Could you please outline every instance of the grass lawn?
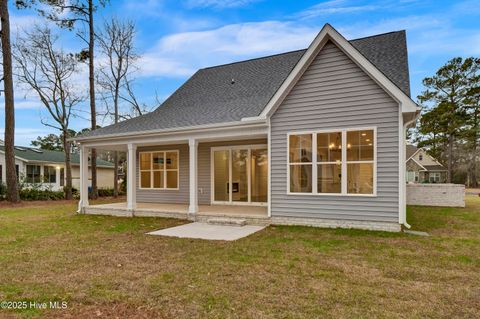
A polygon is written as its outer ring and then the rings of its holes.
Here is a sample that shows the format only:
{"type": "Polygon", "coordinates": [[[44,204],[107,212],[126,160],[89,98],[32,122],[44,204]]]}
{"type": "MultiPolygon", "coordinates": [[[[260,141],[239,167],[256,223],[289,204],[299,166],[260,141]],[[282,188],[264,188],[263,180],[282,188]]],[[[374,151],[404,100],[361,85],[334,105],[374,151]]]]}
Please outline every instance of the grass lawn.
{"type": "Polygon", "coordinates": [[[422,318],[480,317],[480,197],[468,197],[466,209],[408,207],[408,217],[413,229],[427,231],[433,236],[427,237],[381,232],[300,227],[270,227],[249,237],[233,242],[220,242],[145,236],[145,232],[181,224],[179,220],[154,218],[124,218],[75,215],[75,204],[66,202],[8,208],[0,207],[0,301],[68,301],[67,310],[48,310],[0,311],[0,317],[91,318],[302,318],[306,317],[363,318],[379,317],[422,318]]]}

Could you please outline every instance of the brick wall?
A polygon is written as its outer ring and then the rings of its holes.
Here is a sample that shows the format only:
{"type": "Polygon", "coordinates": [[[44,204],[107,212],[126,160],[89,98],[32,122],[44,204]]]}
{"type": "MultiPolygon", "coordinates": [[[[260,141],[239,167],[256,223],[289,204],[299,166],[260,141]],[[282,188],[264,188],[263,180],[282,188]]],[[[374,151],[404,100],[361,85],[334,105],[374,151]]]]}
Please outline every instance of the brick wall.
{"type": "Polygon", "coordinates": [[[406,191],[407,205],[435,206],[458,207],[465,207],[465,186],[458,184],[407,184],[406,191]]]}

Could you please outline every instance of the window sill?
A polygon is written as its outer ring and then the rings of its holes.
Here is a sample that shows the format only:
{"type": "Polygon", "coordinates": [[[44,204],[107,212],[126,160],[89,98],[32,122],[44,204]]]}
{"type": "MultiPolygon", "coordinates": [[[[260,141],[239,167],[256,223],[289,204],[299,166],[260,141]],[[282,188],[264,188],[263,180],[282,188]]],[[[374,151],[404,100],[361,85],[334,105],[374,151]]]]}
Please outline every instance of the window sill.
{"type": "Polygon", "coordinates": [[[373,198],[377,197],[377,194],[351,194],[331,193],[316,193],[318,194],[310,193],[288,192],[285,194],[293,196],[299,195],[300,196],[315,196],[324,197],[322,196],[329,197],[366,197],[373,198]]]}

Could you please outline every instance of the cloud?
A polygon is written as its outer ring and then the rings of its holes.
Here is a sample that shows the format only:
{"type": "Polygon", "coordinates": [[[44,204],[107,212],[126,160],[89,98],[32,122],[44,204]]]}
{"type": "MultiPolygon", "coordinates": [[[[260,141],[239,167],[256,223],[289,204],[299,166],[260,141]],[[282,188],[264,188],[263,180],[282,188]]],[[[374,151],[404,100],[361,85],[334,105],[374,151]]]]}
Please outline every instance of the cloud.
{"type": "Polygon", "coordinates": [[[308,27],[294,24],[289,22],[266,21],[261,22],[233,24],[205,31],[178,33],[161,38],[156,45],[145,53],[140,62],[142,76],[150,76],[183,77],[191,74],[198,68],[236,61],[248,58],[306,48],[319,30],[317,27],[308,27]]]}
{"type": "Polygon", "coordinates": [[[378,5],[357,5],[359,4],[350,5],[348,1],[342,0],[332,0],[317,4],[306,9],[294,15],[294,17],[302,19],[310,19],[328,15],[330,16],[334,14],[348,14],[357,13],[376,10],[380,8],[378,5]]]}
{"type": "Polygon", "coordinates": [[[186,2],[186,6],[190,8],[205,8],[209,7],[222,9],[229,8],[235,8],[247,6],[253,3],[260,1],[261,0],[187,0],[186,2]]]}
{"type": "MultiPolygon", "coordinates": [[[[36,139],[39,136],[44,136],[48,134],[53,133],[58,134],[58,131],[46,129],[26,128],[22,128],[16,127],[15,132],[15,145],[19,146],[21,145],[26,146],[30,146],[31,141],[36,139]]],[[[0,128],[0,135],[3,140],[4,134],[4,127],[0,128]]]]}
{"type": "Polygon", "coordinates": [[[10,18],[11,32],[14,33],[21,32],[19,31],[31,29],[35,24],[38,24],[42,22],[42,18],[41,20],[37,15],[11,15],[10,18]]]}

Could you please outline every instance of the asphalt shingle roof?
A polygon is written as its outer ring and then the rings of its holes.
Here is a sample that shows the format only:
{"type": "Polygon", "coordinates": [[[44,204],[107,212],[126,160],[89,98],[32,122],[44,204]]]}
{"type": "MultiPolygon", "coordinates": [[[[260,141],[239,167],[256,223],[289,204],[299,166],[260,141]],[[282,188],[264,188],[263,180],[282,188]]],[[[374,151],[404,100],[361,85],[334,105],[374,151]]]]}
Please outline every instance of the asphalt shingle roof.
{"type": "MultiPolygon", "coordinates": [[[[142,132],[151,130],[170,129],[200,125],[238,121],[245,117],[253,117],[258,116],[306,51],[305,49],[244,61],[200,69],[190,78],[153,112],[87,133],[83,136],[100,136],[127,133],[142,132]]],[[[404,92],[410,95],[406,36],[405,31],[399,31],[349,41],[352,45],[404,92]]]]}
{"type": "MultiPolygon", "coordinates": [[[[52,151],[20,146],[15,146],[15,156],[22,158],[30,162],[45,162],[58,163],[60,164],[65,163],[65,156],[63,152],[59,151],[52,151]]],[[[114,166],[112,162],[107,161],[97,158],[97,166],[102,167],[112,167],[114,166]]],[[[71,163],[79,166],[80,160],[79,154],[73,153],[71,156],[71,163]]],[[[4,145],[0,146],[0,151],[4,152],[4,145]]]]}
{"type": "Polygon", "coordinates": [[[440,165],[423,165],[424,168],[428,171],[446,171],[446,168],[444,166],[440,165]]]}

